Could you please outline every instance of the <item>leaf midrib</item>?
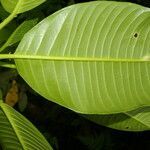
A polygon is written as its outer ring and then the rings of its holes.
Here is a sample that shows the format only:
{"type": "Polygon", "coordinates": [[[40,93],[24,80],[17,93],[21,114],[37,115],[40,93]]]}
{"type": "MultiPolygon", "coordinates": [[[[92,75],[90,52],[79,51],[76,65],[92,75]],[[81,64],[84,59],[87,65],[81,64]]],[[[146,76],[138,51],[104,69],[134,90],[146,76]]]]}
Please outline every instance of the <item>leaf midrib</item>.
{"type": "Polygon", "coordinates": [[[58,61],[74,61],[91,62],[121,62],[136,63],[141,62],[139,63],[146,62],[150,62],[150,59],[145,59],[144,57],[142,58],[108,58],[104,57],[106,58],[92,57],[77,57],[79,56],[74,57],[58,56],[52,56],[36,55],[26,55],[10,54],[0,54],[0,60],[3,59],[17,59],[34,60],[41,60],[58,61]]]}

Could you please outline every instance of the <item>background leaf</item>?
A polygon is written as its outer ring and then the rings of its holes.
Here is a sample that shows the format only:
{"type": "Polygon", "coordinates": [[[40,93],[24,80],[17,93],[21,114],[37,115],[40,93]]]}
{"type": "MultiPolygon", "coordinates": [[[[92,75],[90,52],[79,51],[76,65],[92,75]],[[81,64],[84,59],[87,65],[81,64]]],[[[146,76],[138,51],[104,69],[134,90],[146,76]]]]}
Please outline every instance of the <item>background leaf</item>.
{"type": "Polygon", "coordinates": [[[33,27],[37,24],[38,20],[39,19],[33,19],[31,20],[27,20],[23,22],[20,26],[19,25],[15,31],[14,29],[14,31],[3,46],[0,48],[0,52],[1,52],[6,48],[13,45],[14,44],[20,41],[23,37],[26,32],[27,32],[33,27]]]}
{"type": "Polygon", "coordinates": [[[127,131],[141,131],[150,130],[150,107],[142,107],[144,108],[139,108],[139,109],[124,113],[108,115],[82,115],[86,118],[98,124],[102,125],[115,129],[127,131]]]}
{"type": "Polygon", "coordinates": [[[2,5],[5,9],[7,11],[10,13],[12,13],[14,10],[16,6],[17,8],[16,10],[18,15],[18,13],[22,13],[26,11],[27,11],[36,7],[42,3],[46,1],[44,0],[35,0],[37,1],[33,0],[28,1],[26,0],[12,0],[14,1],[10,0],[1,0],[1,3],[2,5]]]}
{"type": "Polygon", "coordinates": [[[17,150],[24,149],[37,149],[45,150],[49,150],[53,149],[51,147],[38,130],[24,117],[9,106],[1,102],[0,105],[0,144],[4,150],[5,149],[17,150]]]}

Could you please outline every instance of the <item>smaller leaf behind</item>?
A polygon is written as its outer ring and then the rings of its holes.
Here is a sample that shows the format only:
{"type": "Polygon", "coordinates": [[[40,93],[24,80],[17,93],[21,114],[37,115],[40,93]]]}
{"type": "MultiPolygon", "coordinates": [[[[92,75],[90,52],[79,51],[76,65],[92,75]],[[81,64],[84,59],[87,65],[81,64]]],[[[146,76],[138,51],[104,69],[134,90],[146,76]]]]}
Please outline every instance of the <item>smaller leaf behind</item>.
{"type": "Polygon", "coordinates": [[[144,107],[135,110],[123,113],[108,115],[81,115],[88,119],[100,125],[103,125],[114,129],[128,131],[141,131],[150,130],[150,107],[144,107]]]}
{"type": "Polygon", "coordinates": [[[14,44],[20,41],[23,37],[25,33],[26,33],[33,27],[37,24],[38,20],[39,19],[33,19],[31,20],[27,20],[25,21],[19,26],[18,27],[11,35],[5,43],[0,49],[0,53],[1,52],[6,48],[13,45],[14,44]]]}
{"type": "Polygon", "coordinates": [[[3,7],[4,7],[7,12],[12,13],[17,6],[16,12],[17,10],[17,14],[22,13],[26,11],[30,10],[36,7],[46,1],[47,0],[12,0],[14,1],[10,0],[1,0],[1,3],[3,7]]]}

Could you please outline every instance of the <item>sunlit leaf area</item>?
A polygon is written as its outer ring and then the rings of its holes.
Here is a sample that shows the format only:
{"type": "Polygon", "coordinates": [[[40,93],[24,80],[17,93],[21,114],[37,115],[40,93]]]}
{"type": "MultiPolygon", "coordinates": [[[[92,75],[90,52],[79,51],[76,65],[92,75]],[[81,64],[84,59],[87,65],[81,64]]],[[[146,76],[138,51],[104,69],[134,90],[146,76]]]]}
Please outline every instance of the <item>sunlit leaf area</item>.
{"type": "Polygon", "coordinates": [[[150,150],[150,0],[96,0],[29,0],[0,0],[0,149],[5,150],[109,150],[150,150]]]}

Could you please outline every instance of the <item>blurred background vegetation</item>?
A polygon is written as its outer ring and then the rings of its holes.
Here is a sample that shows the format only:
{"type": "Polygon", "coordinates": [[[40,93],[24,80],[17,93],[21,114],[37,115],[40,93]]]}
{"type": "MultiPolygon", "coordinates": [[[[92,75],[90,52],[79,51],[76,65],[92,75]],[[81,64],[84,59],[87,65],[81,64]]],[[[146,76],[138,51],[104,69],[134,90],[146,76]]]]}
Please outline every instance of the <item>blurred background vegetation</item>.
{"type": "MultiPolygon", "coordinates": [[[[0,67],[0,89],[2,92],[4,101],[13,107],[29,119],[43,134],[46,138],[56,150],[150,150],[150,132],[126,132],[114,130],[106,127],[101,126],[89,121],[75,113],[71,111],[49,101],[40,96],[27,85],[24,81],[18,74],[15,69],[9,69],[0,67]]],[[[46,17],[53,13],[62,8],[76,3],[85,2],[91,0],[47,0],[46,2],[36,8],[32,10],[19,15],[9,24],[2,30],[0,32],[0,47],[7,41],[9,37],[14,31],[18,31],[18,39],[11,39],[13,42],[6,44],[8,46],[3,46],[4,53],[13,53],[24,34],[36,24],[46,17]],[[32,21],[30,23],[26,23],[27,19],[32,21]],[[22,30],[18,30],[18,29],[19,25],[22,30]]],[[[142,5],[150,8],[150,0],[117,0],[120,1],[128,1],[142,5]]],[[[8,16],[8,13],[0,6],[0,22],[8,16]]],[[[10,59],[8,63],[11,63],[10,59]]],[[[4,62],[0,62],[1,64],[4,62]]]]}

